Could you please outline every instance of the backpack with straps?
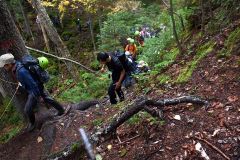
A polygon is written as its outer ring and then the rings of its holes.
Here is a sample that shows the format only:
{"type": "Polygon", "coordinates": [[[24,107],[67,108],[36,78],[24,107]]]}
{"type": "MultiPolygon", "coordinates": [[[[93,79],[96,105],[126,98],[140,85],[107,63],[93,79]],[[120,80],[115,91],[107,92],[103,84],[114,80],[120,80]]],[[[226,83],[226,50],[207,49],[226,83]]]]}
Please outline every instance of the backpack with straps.
{"type": "Polygon", "coordinates": [[[123,66],[123,67],[126,71],[127,72],[134,72],[135,68],[134,69],[134,64],[131,62],[129,60],[125,54],[125,53],[118,51],[117,52],[116,50],[115,55],[119,60],[123,66]]]}
{"type": "Polygon", "coordinates": [[[47,71],[40,67],[38,60],[39,59],[37,59],[30,55],[26,55],[22,57],[21,62],[24,67],[28,70],[34,79],[40,81],[38,82],[44,83],[48,82],[50,78],[49,73],[47,71]]]}

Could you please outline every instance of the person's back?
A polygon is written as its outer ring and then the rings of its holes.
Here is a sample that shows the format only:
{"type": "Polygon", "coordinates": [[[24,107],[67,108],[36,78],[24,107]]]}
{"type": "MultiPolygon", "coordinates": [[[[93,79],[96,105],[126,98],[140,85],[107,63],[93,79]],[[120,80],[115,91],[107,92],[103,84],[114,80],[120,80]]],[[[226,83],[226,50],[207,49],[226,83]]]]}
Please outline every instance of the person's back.
{"type": "Polygon", "coordinates": [[[35,96],[36,96],[36,97],[41,95],[40,90],[40,88],[43,88],[43,85],[44,84],[42,84],[35,78],[30,74],[29,70],[28,70],[19,62],[16,63],[16,68],[15,72],[16,78],[20,83],[24,89],[29,93],[27,94],[31,94],[35,96]],[[40,87],[41,85],[42,87],[40,87]]]}
{"type": "Polygon", "coordinates": [[[132,55],[133,59],[136,59],[137,49],[136,45],[134,44],[134,40],[131,40],[129,44],[126,46],[125,51],[131,52],[129,53],[132,55]]]}
{"type": "MultiPolygon", "coordinates": [[[[40,96],[41,97],[42,97],[45,102],[45,103],[49,104],[54,107],[58,111],[57,115],[61,115],[65,112],[63,108],[58,102],[51,98],[45,90],[43,85],[38,78],[33,76],[30,72],[30,70],[23,65],[23,62],[17,62],[14,60],[14,56],[12,54],[8,53],[1,56],[0,57],[0,67],[4,67],[6,71],[11,72],[12,72],[14,77],[17,81],[21,83],[22,87],[28,92],[28,98],[24,108],[25,113],[28,117],[29,120],[28,131],[32,131],[35,127],[35,123],[34,106],[35,108],[38,102],[40,96]]],[[[39,64],[42,68],[44,63],[39,62],[39,64]]]]}
{"type": "Polygon", "coordinates": [[[116,93],[114,92],[118,92],[117,93],[121,102],[122,101],[124,100],[124,95],[121,89],[121,86],[126,74],[125,70],[123,66],[118,58],[112,54],[108,54],[106,53],[102,52],[97,54],[97,59],[103,66],[107,66],[108,68],[112,73],[112,82],[109,87],[108,92],[110,99],[111,104],[116,104],[117,102],[116,97],[116,93]]]}

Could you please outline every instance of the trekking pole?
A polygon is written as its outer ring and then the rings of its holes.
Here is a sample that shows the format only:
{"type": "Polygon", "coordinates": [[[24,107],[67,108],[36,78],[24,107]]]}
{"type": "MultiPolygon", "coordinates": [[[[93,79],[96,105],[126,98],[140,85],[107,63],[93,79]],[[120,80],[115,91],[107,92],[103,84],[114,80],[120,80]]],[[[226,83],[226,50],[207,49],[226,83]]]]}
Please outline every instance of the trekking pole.
{"type": "Polygon", "coordinates": [[[86,133],[84,129],[82,128],[79,129],[79,130],[81,138],[83,142],[85,149],[87,153],[88,158],[91,160],[96,160],[96,157],[95,157],[93,149],[91,143],[90,143],[86,133]]]}

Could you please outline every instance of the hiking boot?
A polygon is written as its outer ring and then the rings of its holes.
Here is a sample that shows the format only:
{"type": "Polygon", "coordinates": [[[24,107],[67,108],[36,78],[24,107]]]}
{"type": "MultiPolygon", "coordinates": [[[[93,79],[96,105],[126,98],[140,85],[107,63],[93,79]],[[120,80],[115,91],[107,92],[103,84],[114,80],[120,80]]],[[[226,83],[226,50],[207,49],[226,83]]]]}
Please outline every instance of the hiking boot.
{"type": "Polygon", "coordinates": [[[32,132],[35,128],[36,127],[34,122],[34,124],[30,123],[29,123],[26,129],[28,133],[29,132],[32,132]]]}

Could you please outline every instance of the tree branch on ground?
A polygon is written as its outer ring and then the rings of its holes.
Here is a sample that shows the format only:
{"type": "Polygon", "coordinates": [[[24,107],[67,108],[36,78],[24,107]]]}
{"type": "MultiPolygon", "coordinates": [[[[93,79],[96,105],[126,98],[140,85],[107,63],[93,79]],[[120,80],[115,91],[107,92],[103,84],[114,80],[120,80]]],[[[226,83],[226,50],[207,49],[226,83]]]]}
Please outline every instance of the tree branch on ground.
{"type": "MultiPolygon", "coordinates": [[[[101,127],[92,133],[90,137],[91,141],[96,144],[104,140],[104,136],[105,137],[113,133],[115,133],[116,129],[133,116],[142,110],[145,110],[152,115],[155,115],[155,111],[151,110],[153,106],[157,108],[158,110],[162,110],[165,106],[178,105],[176,104],[187,103],[191,103],[199,105],[204,105],[206,110],[208,106],[209,105],[207,101],[197,97],[191,96],[184,96],[176,98],[159,100],[153,100],[149,99],[146,97],[141,97],[137,99],[134,103],[124,108],[120,113],[116,115],[110,123],[102,127],[101,127]]],[[[74,151],[71,151],[71,147],[67,146],[64,150],[49,157],[48,158],[48,159],[52,159],[59,158],[66,159],[73,154],[74,151]]],[[[78,144],[81,144],[83,144],[79,140],[78,144]]],[[[82,145],[80,145],[79,149],[80,148],[82,148],[82,145]]]]}

